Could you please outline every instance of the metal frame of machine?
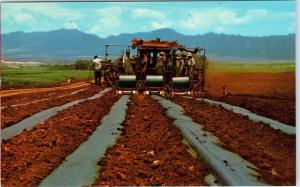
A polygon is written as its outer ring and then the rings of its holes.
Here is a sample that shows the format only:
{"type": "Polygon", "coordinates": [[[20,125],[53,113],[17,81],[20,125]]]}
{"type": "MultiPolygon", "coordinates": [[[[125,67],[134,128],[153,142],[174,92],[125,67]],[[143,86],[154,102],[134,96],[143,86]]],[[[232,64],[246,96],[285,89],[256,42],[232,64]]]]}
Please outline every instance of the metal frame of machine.
{"type": "MultiPolygon", "coordinates": [[[[161,41],[160,39],[145,41],[141,39],[133,38],[131,48],[137,50],[137,56],[130,60],[132,66],[135,66],[133,74],[129,75],[123,75],[118,71],[120,64],[107,63],[104,67],[105,86],[113,86],[118,94],[135,94],[137,93],[150,94],[154,93],[167,96],[173,96],[176,94],[184,94],[195,95],[203,92],[205,83],[205,72],[207,60],[205,55],[205,50],[197,48],[189,49],[177,43],[177,41],[161,41]],[[196,54],[204,50],[204,55],[200,56],[203,58],[203,63],[202,67],[193,69],[191,74],[180,76],[176,76],[176,58],[178,51],[183,52],[183,51],[196,54]],[[158,74],[156,65],[159,60],[159,54],[165,54],[165,62],[161,65],[162,71],[158,74]]],[[[111,45],[106,44],[106,58],[107,56],[107,46],[111,45]]],[[[114,44],[113,46],[123,46],[114,44]]]]}

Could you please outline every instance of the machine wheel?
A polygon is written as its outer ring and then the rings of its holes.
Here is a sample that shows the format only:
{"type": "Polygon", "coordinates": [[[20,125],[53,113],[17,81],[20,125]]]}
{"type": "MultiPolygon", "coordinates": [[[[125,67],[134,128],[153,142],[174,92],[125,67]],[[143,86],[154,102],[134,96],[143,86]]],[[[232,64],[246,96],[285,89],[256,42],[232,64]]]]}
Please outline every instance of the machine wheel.
{"type": "Polygon", "coordinates": [[[119,90],[115,89],[112,91],[112,95],[115,97],[119,95],[118,91],[119,90]]]}
{"type": "Polygon", "coordinates": [[[171,91],[170,96],[172,99],[175,95],[175,92],[173,91],[171,91]]]}
{"type": "Polygon", "coordinates": [[[164,96],[168,98],[173,98],[175,96],[175,92],[171,90],[170,91],[166,92],[168,91],[164,91],[164,96]]]}
{"type": "Polygon", "coordinates": [[[189,96],[194,97],[194,91],[190,91],[190,92],[189,96]]]}
{"type": "Polygon", "coordinates": [[[159,95],[161,96],[165,96],[165,91],[159,91],[159,95]]]}
{"type": "Polygon", "coordinates": [[[201,91],[199,90],[195,90],[197,91],[193,91],[193,97],[197,97],[201,96],[201,91]]]}
{"type": "Polygon", "coordinates": [[[139,95],[139,92],[137,91],[133,92],[132,90],[131,95],[135,96],[133,95],[139,95]]]}
{"type": "Polygon", "coordinates": [[[137,90],[139,94],[142,94],[145,88],[144,89],[144,85],[145,85],[143,80],[139,80],[137,83],[137,90]]]}

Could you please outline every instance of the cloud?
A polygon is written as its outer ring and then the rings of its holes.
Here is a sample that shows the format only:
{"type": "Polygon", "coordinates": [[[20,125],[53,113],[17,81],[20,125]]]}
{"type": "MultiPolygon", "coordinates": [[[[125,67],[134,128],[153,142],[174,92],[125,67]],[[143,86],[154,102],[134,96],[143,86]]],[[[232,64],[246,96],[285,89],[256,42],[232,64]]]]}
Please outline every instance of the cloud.
{"type": "Polygon", "coordinates": [[[146,9],[138,8],[140,9],[132,9],[132,12],[131,17],[136,18],[145,18],[158,19],[162,19],[166,18],[166,14],[159,11],[158,10],[146,9]]]}
{"type": "Polygon", "coordinates": [[[4,33],[21,30],[26,31],[30,31],[36,27],[37,21],[33,14],[32,13],[27,11],[24,9],[17,9],[11,6],[7,6],[7,4],[3,4],[1,8],[1,31],[4,33]],[[20,30],[20,25],[23,28],[21,29],[20,30]]]}
{"type": "Polygon", "coordinates": [[[78,29],[78,26],[75,22],[71,21],[66,23],[65,24],[65,28],[68,29],[78,29]]]}
{"type": "Polygon", "coordinates": [[[142,28],[142,30],[151,30],[165,28],[170,27],[172,24],[172,22],[165,12],[162,12],[158,10],[149,9],[141,8],[131,9],[131,17],[135,19],[143,19],[144,21],[144,25],[142,28]]]}
{"type": "Polygon", "coordinates": [[[10,32],[20,30],[29,32],[36,31],[44,31],[56,29],[64,27],[67,28],[79,28],[86,32],[92,33],[102,37],[113,34],[143,32],[163,28],[172,28],[185,34],[200,34],[208,32],[213,32],[234,33],[250,35],[259,33],[264,35],[291,32],[295,32],[295,11],[290,8],[277,11],[271,7],[257,5],[256,8],[239,8],[227,6],[202,6],[197,7],[193,5],[195,3],[183,3],[171,5],[162,3],[125,3],[101,3],[101,6],[95,6],[97,3],[16,3],[4,4],[1,6],[2,32],[10,32]],[[264,25],[267,29],[260,26],[264,25]]]}
{"type": "Polygon", "coordinates": [[[295,33],[296,29],[295,27],[295,23],[293,21],[291,24],[290,22],[288,29],[288,33],[295,33]]]}
{"type": "Polygon", "coordinates": [[[217,30],[222,30],[223,26],[244,24],[248,23],[252,21],[258,17],[263,17],[267,15],[269,15],[268,14],[267,10],[263,9],[255,9],[246,11],[246,13],[242,15],[235,11],[230,9],[216,8],[212,8],[214,9],[208,9],[191,13],[189,18],[186,20],[181,21],[181,25],[185,28],[192,30],[197,30],[200,28],[206,30],[211,30],[215,28],[217,30]]]}
{"type": "Polygon", "coordinates": [[[152,29],[158,29],[170,27],[172,24],[171,22],[164,22],[156,21],[152,21],[150,22],[151,28],[152,29]]]}
{"type": "Polygon", "coordinates": [[[16,23],[35,23],[36,21],[36,20],[32,14],[31,12],[27,11],[27,10],[22,8],[8,7],[4,6],[2,10],[6,10],[2,12],[3,20],[16,23]]]}
{"type": "Polygon", "coordinates": [[[96,17],[99,17],[99,20],[95,22],[94,23],[92,27],[90,28],[89,32],[92,33],[99,35],[104,36],[112,34],[110,30],[118,28],[122,26],[121,16],[123,11],[120,7],[109,7],[111,8],[106,8],[93,10],[94,13],[95,11],[96,17]]]}
{"type": "Polygon", "coordinates": [[[74,10],[66,8],[57,4],[45,3],[34,3],[36,4],[28,3],[22,3],[18,4],[8,4],[4,7],[4,11],[11,15],[16,16],[10,12],[12,11],[15,12],[26,12],[31,14],[32,15],[46,16],[53,19],[63,19],[68,18],[77,19],[82,17],[81,12],[77,10],[74,10]]]}
{"type": "Polygon", "coordinates": [[[36,19],[29,13],[25,13],[21,12],[23,13],[19,13],[15,16],[11,16],[12,20],[17,23],[35,23],[36,21],[36,19]]]}

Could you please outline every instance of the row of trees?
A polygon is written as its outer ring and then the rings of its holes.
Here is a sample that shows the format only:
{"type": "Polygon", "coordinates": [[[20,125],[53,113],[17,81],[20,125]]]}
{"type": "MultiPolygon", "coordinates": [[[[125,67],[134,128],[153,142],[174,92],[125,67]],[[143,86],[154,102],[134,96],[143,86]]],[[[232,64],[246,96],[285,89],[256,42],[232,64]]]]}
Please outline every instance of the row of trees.
{"type": "Polygon", "coordinates": [[[80,70],[87,70],[92,69],[91,61],[89,60],[85,60],[79,59],[77,60],[76,60],[74,64],[75,68],[73,69],[80,70]]]}
{"type": "Polygon", "coordinates": [[[55,69],[68,70],[88,70],[93,69],[93,67],[91,63],[91,60],[85,60],[79,59],[74,62],[75,63],[69,64],[58,64],[51,67],[55,69]]]}

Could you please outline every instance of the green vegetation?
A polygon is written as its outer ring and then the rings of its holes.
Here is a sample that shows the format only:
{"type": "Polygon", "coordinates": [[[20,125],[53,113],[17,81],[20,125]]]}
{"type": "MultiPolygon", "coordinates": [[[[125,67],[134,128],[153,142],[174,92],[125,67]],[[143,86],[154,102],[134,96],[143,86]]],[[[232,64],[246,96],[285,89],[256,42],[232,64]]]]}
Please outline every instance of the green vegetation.
{"type": "Polygon", "coordinates": [[[248,62],[244,61],[242,62],[222,61],[210,61],[208,67],[208,72],[218,72],[245,73],[249,73],[262,72],[266,73],[287,72],[294,72],[296,64],[292,61],[278,61],[270,63],[271,62],[265,62],[261,61],[257,62],[248,62]]]}
{"type": "Polygon", "coordinates": [[[79,59],[77,60],[76,60],[74,65],[76,70],[85,70],[92,69],[91,62],[90,60],[85,60],[79,59]]]}
{"type": "Polygon", "coordinates": [[[70,64],[58,64],[50,66],[48,65],[44,65],[52,69],[67,70],[88,70],[93,69],[92,64],[91,66],[91,62],[92,61],[88,60],[79,59],[74,62],[76,63],[70,64]]]}
{"type": "Polygon", "coordinates": [[[73,63],[69,65],[53,65],[31,66],[24,66],[14,67],[2,66],[2,86],[9,86],[32,85],[36,85],[40,86],[59,83],[67,80],[69,76],[73,80],[85,80],[93,78],[93,71],[89,70],[76,70],[73,63]]]}

